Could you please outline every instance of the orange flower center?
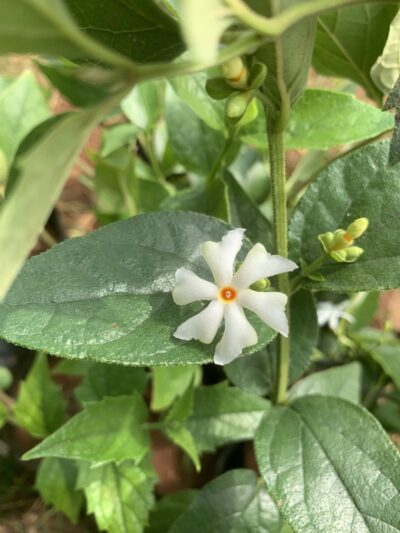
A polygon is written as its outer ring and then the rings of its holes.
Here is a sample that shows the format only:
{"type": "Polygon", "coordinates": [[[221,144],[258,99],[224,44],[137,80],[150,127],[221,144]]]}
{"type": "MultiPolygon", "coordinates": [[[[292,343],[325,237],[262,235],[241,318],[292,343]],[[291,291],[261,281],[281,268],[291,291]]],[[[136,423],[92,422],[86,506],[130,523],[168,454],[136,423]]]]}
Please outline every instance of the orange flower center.
{"type": "Polygon", "coordinates": [[[221,300],[225,303],[231,303],[235,300],[237,296],[237,292],[234,288],[230,287],[224,287],[220,289],[219,294],[221,300]]]}
{"type": "Polygon", "coordinates": [[[353,244],[354,240],[352,236],[348,233],[346,233],[348,232],[344,233],[343,238],[348,244],[353,244]]]}

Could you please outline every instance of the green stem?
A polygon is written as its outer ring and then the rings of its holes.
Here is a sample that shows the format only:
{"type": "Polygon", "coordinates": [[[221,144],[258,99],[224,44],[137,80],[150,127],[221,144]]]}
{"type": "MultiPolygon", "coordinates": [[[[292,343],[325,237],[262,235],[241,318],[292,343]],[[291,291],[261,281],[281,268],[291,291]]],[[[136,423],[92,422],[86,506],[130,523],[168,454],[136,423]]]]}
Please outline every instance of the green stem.
{"type": "MultiPolygon", "coordinates": [[[[277,131],[268,125],[268,136],[272,192],[275,242],[275,249],[277,254],[287,258],[288,253],[287,230],[287,219],[285,187],[286,183],[285,166],[285,156],[284,131],[277,131]]],[[[278,353],[279,357],[278,366],[278,380],[276,394],[276,403],[285,403],[289,377],[290,354],[289,349],[289,339],[280,335],[278,342],[278,353]]],[[[287,273],[279,274],[278,283],[279,290],[289,296],[289,278],[287,273]]],[[[289,314],[289,303],[288,301],[287,311],[289,314]]]]}
{"type": "Polygon", "coordinates": [[[210,173],[207,178],[207,183],[209,184],[213,183],[217,176],[220,169],[223,164],[227,154],[234,141],[236,137],[236,130],[230,132],[229,136],[226,140],[224,145],[210,173]]]}
{"type": "Polygon", "coordinates": [[[315,260],[302,270],[300,274],[293,278],[291,282],[291,294],[296,293],[301,287],[302,280],[319,269],[325,262],[327,258],[326,254],[323,254],[315,260]]]}

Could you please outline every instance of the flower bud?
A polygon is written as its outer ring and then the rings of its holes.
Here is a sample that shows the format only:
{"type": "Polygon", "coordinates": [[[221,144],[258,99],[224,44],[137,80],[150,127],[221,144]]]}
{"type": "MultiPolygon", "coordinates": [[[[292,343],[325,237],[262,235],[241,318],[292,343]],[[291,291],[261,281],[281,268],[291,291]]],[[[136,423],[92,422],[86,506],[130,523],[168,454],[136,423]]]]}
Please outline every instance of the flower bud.
{"type": "Polygon", "coordinates": [[[331,251],[329,254],[331,258],[340,263],[350,263],[355,261],[365,252],[362,248],[355,246],[351,246],[351,247],[337,251],[331,251]]]}
{"type": "Polygon", "coordinates": [[[347,227],[347,233],[354,239],[358,238],[364,234],[367,229],[369,225],[369,222],[367,218],[363,217],[358,219],[357,219],[353,222],[347,227]]]}
{"type": "Polygon", "coordinates": [[[252,98],[251,92],[242,92],[230,95],[226,101],[225,108],[225,114],[229,121],[235,124],[243,117],[252,98]]]}
{"type": "Polygon", "coordinates": [[[223,64],[221,68],[222,73],[228,84],[237,89],[242,89],[247,86],[248,76],[248,70],[242,59],[240,57],[236,57],[223,64]]]}
{"type": "Polygon", "coordinates": [[[258,292],[263,292],[267,290],[271,285],[270,281],[268,278],[264,278],[257,281],[250,286],[251,289],[258,292]]]}
{"type": "Polygon", "coordinates": [[[334,233],[332,232],[328,232],[323,234],[318,235],[318,240],[320,241],[325,252],[329,254],[333,240],[334,240],[334,233]]]}

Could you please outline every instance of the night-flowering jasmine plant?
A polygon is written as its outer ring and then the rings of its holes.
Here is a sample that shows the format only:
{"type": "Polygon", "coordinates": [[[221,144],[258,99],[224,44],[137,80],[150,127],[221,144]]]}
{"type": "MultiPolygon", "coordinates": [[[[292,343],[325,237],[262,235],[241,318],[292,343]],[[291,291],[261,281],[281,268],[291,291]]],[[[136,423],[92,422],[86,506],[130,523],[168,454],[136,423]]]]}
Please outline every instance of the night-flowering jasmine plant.
{"type": "Polygon", "coordinates": [[[179,268],[176,273],[176,284],[172,294],[174,302],[179,305],[183,305],[202,300],[211,301],[206,308],[180,325],[174,333],[175,337],[182,340],[196,340],[209,345],[214,339],[223,320],[225,328],[221,339],[216,346],[214,360],[215,364],[226,365],[242,354],[243,349],[256,344],[258,340],[257,333],[246,317],[243,308],[252,311],[269,326],[284,336],[288,336],[288,322],[285,310],[288,295],[278,292],[259,292],[250,288],[254,283],[264,278],[295,270],[297,266],[294,262],[280,256],[268,253],[263,245],[259,243],[253,246],[235,274],[234,269],[235,259],[242,245],[245,229],[236,229],[227,232],[220,242],[207,241],[201,245],[201,254],[212,272],[214,283],[201,278],[186,268],[179,268]]]}

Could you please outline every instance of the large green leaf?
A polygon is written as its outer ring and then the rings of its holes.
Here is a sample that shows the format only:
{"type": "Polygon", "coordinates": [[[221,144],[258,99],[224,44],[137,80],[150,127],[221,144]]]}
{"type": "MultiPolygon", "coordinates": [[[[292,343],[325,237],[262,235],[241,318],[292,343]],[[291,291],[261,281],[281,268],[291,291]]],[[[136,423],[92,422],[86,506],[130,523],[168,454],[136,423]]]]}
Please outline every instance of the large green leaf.
{"type": "MultiPolygon", "coordinates": [[[[318,150],[324,150],[339,145],[347,144],[372,138],[392,128],[394,124],[392,115],[385,113],[378,109],[357,99],[349,94],[326,90],[316,89],[307,89],[293,108],[291,116],[286,132],[286,146],[293,149],[304,148],[318,150]]],[[[260,114],[258,118],[243,129],[241,135],[242,140],[263,149],[267,146],[267,140],[265,119],[260,114]]]]}
{"type": "Polygon", "coordinates": [[[191,504],[172,525],[168,532],[175,533],[191,532],[196,533],[203,533],[205,528],[211,532],[224,532],[246,533],[252,531],[259,533],[279,533],[283,524],[277,507],[266,490],[264,484],[259,482],[255,473],[250,470],[239,469],[229,471],[208,483],[203,488],[197,495],[191,504]]]}
{"type": "Polygon", "coordinates": [[[22,154],[17,163],[19,170],[18,180],[13,189],[0,210],[0,248],[2,252],[2,260],[0,264],[0,301],[1,301],[35,243],[45,224],[68,176],[75,157],[81,149],[90,131],[99,117],[99,110],[75,113],[60,118],[40,138],[35,146],[26,153],[22,154]]]}
{"type": "Polygon", "coordinates": [[[318,282],[307,281],[307,285],[321,289],[341,291],[373,291],[400,287],[400,233],[397,229],[400,198],[400,182],[397,178],[397,170],[387,168],[389,143],[385,141],[369,145],[330,164],[307,190],[293,213],[290,223],[289,235],[290,239],[289,248],[291,257],[297,262],[302,258],[307,262],[311,262],[321,255],[322,249],[317,237],[320,234],[340,228],[346,228],[349,223],[360,217],[367,217],[369,221],[369,229],[356,243],[366,251],[355,263],[349,264],[330,263],[320,269],[326,280],[318,282]]]}
{"type": "Polygon", "coordinates": [[[105,3],[101,0],[65,0],[79,27],[91,37],[99,41],[118,52],[138,62],[169,61],[173,59],[183,51],[183,45],[176,22],[169,16],[152,0],[109,0],[105,3]]]}
{"type": "Polygon", "coordinates": [[[166,409],[173,403],[175,399],[183,394],[192,382],[201,380],[201,367],[191,366],[181,366],[157,367],[152,370],[153,379],[152,386],[152,391],[151,406],[152,410],[159,411],[166,409]]]}
{"type": "Polygon", "coordinates": [[[332,396],[344,399],[356,404],[360,402],[361,388],[362,367],[357,361],[349,364],[314,373],[297,382],[289,391],[289,399],[292,400],[303,396],[314,395],[332,396]]]}
{"type": "Polygon", "coordinates": [[[105,530],[109,533],[141,533],[148,521],[149,512],[154,502],[153,487],[155,480],[155,475],[147,457],[139,466],[131,461],[125,461],[120,464],[111,463],[94,467],[89,464],[81,464],[80,467],[77,486],[83,490],[86,496],[88,512],[94,515],[98,527],[101,531],[105,530]]]}
{"type": "Polygon", "coordinates": [[[269,409],[270,404],[267,400],[245,392],[236,387],[229,387],[224,384],[219,384],[214,386],[202,387],[195,390],[194,394],[193,411],[185,424],[187,428],[193,435],[198,450],[212,451],[217,447],[227,443],[252,439],[264,412],[269,409]]]}
{"type": "Polygon", "coordinates": [[[16,421],[33,436],[42,438],[48,436],[58,428],[64,422],[65,404],[61,391],[52,380],[50,376],[46,356],[43,354],[38,354],[26,380],[21,383],[17,400],[14,409],[14,413],[16,421]]]}
{"type": "Polygon", "coordinates": [[[377,421],[364,409],[344,400],[320,396],[299,398],[292,405],[273,408],[262,421],[256,436],[256,453],[258,464],[273,498],[282,502],[280,510],[297,533],[331,533],[335,531],[365,533],[385,533],[398,531],[399,523],[400,487],[400,455],[377,421]]]}
{"type": "MultiPolygon", "coordinates": [[[[212,361],[213,347],[196,342],[181,342],[171,335],[179,325],[199,309],[199,305],[175,306],[171,296],[176,269],[186,267],[203,277],[210,278],[210,272],[200,254],[199,245],[206,240],[220,240],[229,228],[217,219],[193,213],[155,213],[143,215],[109,225],[83,238],[66,241],[44,254],[28,261],[0,309],[0,335],[13,342],[71,358],[90,358],[97,361],[146,366],[194,364],[212,361]]],[[[275,337],[276,333],[248,313],[259,334],[259,343],[246,352],[256,351],[275,337]]],[[[250,243],[246,241],[238,260],[248,251],[250,243]]]]}
{"type": "Polygon", "coordinates": [[[64,513],[73,523],[77,522],[80,510],[83,503],[83,496],[82,492],[76,489],[76,484],[78,471],[76,463],[70,460],[48,457],[43,460],[40,464],[35,482],[35,487],[38,491],[42,499],[48,504],[52,505],[56,510],[64,513]]]}
{"type": "Polygon", "coordinates": [[[142,460],[150,445],[148,433],[143,424],[147,419],[147,408],[141,396],[137,393],[131,396],[122,396],[110,398],[94,403],[89,403],[85,409],[73,417],[64,425],[26,454],[24,458],[28,460],[43,457],[57,457],[69,459],[77,459],[97,462],[122,461],[126,459],[132,459],[138,462],[142,460]]]}
{"type": "Polygon", "coordinates": [[[326,75],[351,79],[365,88],[370,96],[378,98],[380,94],[373,82],[370,75],[371,68],[382,51],[387,37],[390,24],[398,9],[397,5],[384,2],[377,2],[376,4],[355,6],[348,7],[325,14],[318,19],[318,26],[313,61],[315,68],[321,73],[326,75]]]}
{"type": "Polygon", "coordinates": [[[26,72],[19,76],[13,83],[9,84],[5,90],[0,93],[0,149],[5,155],[9,163],[15,154],[18,145],[29,131],[49,116],[49,109],[42,90],[31,72],[26,72]]]}
{"type": "Polygon", "coordinates": [[[146,529],[146,533],[167,533],[172,525],[194,500],[198,491],[193,489],[188,489],[184,491],[179,491],[163,497],[162,499],[158,501],[155,508],[151,511],[149,527],[146,529]]]}
{"type": "MultiPolygon", "coordinates": [[[[16,2],[12,0],[3,0],[0,4],[0,54],[11,53],[35,53],[56,56],[62,56],[75,59],[84,56],[103,62],[133,70],[134,66],[130,61],[82,33],[78,28],[70,14],[61,0],[20,0],[16,2]]],[[[94,16],[101,9],[99,5],[91,11],[94,16]]],[[[89,11],[94,7],[85,2],[84,7],[89,11]]]]}

